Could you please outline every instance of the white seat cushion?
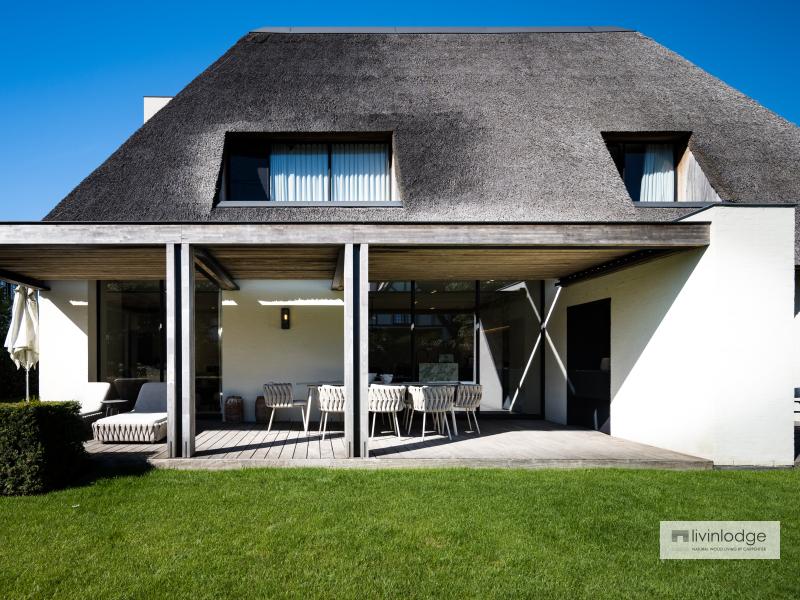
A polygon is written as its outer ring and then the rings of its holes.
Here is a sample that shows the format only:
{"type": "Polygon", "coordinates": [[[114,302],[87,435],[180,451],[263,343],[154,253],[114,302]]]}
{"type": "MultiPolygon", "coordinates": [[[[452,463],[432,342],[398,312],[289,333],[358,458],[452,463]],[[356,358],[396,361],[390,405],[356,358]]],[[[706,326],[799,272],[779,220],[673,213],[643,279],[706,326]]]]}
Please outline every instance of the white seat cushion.
{"type": "Polygon", "coordinates": [[[129,412],[110,416],[95,421],[92,425],[93,433],[96,440],[103,442],[137,442],[152,443],[160,441],[166,437],[167,425],[167,413],[145,413],[129,412]]]}
{"type": "Polygon", "coordinates": [[[80,391],[76,399],[80,406],[80,414],[85,415],[102,412],[102,401],[107,398],[110,388],[110,384],[106,382],[89,382],[80,391]]]}
{"type": "Polygon", "coordinates": [[[160,421],[166,421],[167,417],[167,413],[147,413],[127,412],[105,417],[97,421],[97,423],[106,424],[130,423],[141,424],[156,423],[160,421]]]}

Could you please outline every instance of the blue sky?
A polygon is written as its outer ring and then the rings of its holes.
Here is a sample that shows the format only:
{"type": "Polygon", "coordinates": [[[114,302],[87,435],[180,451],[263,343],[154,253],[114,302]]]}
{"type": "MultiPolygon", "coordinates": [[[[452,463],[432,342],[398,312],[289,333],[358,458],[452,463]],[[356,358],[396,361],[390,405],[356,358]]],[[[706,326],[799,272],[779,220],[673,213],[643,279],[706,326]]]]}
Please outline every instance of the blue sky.
{"type": "Polygon", "coordinates": [[[613,25],[638,29],[795,123],[800,123],[800,2],[711,2],[675,0],[666,3],[605,1],[542,2],[474,1],[326,2],[177,2],[138,0],[134,2],[8,2],[0,11],[0,179],[0,220],[38,220],[141,125],[143,95],[173,95],[251,28],[268,25],[318,26],[322,25],[491,26],[613,25]]]}

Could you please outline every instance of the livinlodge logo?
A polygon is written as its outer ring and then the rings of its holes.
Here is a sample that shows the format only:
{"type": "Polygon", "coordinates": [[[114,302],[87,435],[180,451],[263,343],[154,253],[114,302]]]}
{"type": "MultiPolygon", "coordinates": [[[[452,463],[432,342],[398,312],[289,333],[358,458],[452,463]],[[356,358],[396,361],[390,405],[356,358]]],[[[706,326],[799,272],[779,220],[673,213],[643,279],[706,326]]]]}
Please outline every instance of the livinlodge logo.
{"type": "Polygon", "coordinates": [[[780,521],[661,521],[660,526],[660,559],[780,559],[780,521]]]}
{"type": "Polygon", "coordinates": [[[672,542],[682,541],[684,542],[688,542],[690,533],[689,530],[672,530],[672,542]]]}

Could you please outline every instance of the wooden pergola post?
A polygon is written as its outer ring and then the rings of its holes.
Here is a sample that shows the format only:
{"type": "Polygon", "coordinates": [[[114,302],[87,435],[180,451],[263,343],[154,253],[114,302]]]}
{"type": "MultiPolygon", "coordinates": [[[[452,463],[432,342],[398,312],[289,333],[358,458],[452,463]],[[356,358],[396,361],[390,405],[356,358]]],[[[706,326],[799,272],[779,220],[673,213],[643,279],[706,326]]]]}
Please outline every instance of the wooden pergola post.
{"type": "Polygon", "coordinates": [[[167,363],[166,374],[168,420],[167,445],[169,458],[190,457],[194,454],[195,433],[194,401],[195,370],[194,349],[194,297],[195,271],[192,245],[185,244],[166,244],[166,321],[167,363]]]}
{"type": "Polygon", "coordinates": [[[366,457],[368,453],[368,336],[369,248],[367,244],[346,244],[344,255],[344,287],[345,295],[344,328],[344,380],[346,392],[345,421],[345,439],[349,458],[366,457]]]}
{"type": "Polygon", "coordinates": [[[195,264],[194,249],[192,245],[184,243],[181,246],[181,301],[180,305],[181,319],[181,405],[182,423],[181,427],[182,441],[182,457],[193,457],[195,450],[195,323],[195,264]]]}
{"type": "Polygon", "coordinates": [[[181,263],[180,259],[181,249],[180,244],[166,244],[166,251],[166,372],[168,421],[167,434],[167,451],[170,458],[180,457],[181,451],[181,426],[180,351],[181,347],[180,336],[181,328],[180,317],[181,263]]]}

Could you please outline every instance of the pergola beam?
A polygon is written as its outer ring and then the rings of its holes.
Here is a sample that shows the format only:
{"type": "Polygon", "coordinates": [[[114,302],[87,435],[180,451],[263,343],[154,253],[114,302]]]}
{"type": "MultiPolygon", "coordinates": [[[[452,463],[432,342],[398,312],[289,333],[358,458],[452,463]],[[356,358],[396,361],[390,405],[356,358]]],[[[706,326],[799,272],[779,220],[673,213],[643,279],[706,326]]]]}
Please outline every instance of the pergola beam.
{"type": "Polygon", "coordinates": [[[340,291],[344,290],[344,273],[345,253],[345,249],[343,246],[339,252],[337,263],[333,279],[332,278],[331,290],[340,291]]]}
{"type": "Polygon", "coordinates": [[[42,281],[9,271],[4,270],[0,270],[0,279],[12,284],[25,286],[31,289],[41,291],[48,291],[50,288],[42,281]]]}
{"type": "Polygon", "coordinates": [[[421,223],[193,223],[178,224],[58,223],[0,224],[0,245],[35,245],[37,240],[47,239],[50,244],[103,245],[154,245],[186,243],[205,245],[267,244],[286,245],[340,245],[348,243],[389,246],[426,245],[435,246],[498,246],[562,247],[673,248],[682,248],[704,246],[710,244],[710,223],[697,221],[676,222],[558,223],[421,223]]]}
{"type": "Polygon", "coordinates": [[[216,284],[220,289],[230,291],[239,290],[239,286],[235,282],[230,274],[220,262],[206,249],[194,247],[194,263],[197,269],[210,280],[216,284]]]}

